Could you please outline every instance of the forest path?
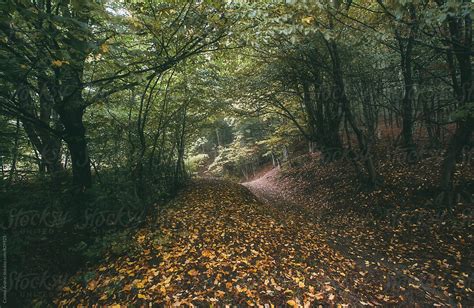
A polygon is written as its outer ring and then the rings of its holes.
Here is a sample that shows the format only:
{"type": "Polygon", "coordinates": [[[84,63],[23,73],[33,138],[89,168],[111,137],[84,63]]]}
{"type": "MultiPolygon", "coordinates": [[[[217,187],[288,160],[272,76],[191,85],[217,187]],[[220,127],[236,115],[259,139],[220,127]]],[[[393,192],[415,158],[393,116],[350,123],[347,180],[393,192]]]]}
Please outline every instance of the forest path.
{"type": "MultiPolygon", "coordinates": [[[[359,304],[367,303],[372,304],[411,304],[415,303],[431,305],[436,304],[448,306],[455,305],[446,295],[414,276],[402,266],[389,262],[375,251],[365,251],[363,247],[356,247],[357,243],[352,242],[351,235],[343,238],[337,235],[341,233],[331,229],[320,216],[315,205],[314,210],[286,198],[288,193],[273,185],[279,171],[275,167],[263,176],[252,181],[243,183],[260,201],[270,208],[268,213],[285,213],[292,221],[297,221],[303,226],[310,226],[319,237],[325,240],[328,246],[354,265],[354,269],[358,268],[363,276],[353,280],[345,279],[350,285],[345,285],[346,291],[351,290],[356,285],[362,285],[366,292],[363,294],[372,300],[363,301],[358,300],[359,304]],[[355,281],[355,285],[350,284],[355,281]]],[[[352,299],[360,298],[361,294],[355,289],[352,294],[352,299]]],[[[378,245],[375,241],[372,245],[378,245]]]]}
{"type": "Polygon", "coordinates": [[[221,306],[225,304],[245,304],[302,305],[312,303],[334,303],[362,305],[370,304],[377,305],[403,302],[404,298],[397,293],[385,293],[385,273],[370,274],[367,270],[329,245],[321,228],[295,206],[279,198],[276,192],[269,192],[249,183],[244,186],[226,181],[213,179],[199,179],[190,184],[157,219],[138,232],[134,238],[137,249],[125,256],[109,257],[106,263],[77,275],[84,278],[85,273],[96,273],[86,280],[72,279],[58,296],[57,304],[99,303],[104,304],[141,304],[149,302],[166,304],[197,305],[214,302],[221,306]]]}

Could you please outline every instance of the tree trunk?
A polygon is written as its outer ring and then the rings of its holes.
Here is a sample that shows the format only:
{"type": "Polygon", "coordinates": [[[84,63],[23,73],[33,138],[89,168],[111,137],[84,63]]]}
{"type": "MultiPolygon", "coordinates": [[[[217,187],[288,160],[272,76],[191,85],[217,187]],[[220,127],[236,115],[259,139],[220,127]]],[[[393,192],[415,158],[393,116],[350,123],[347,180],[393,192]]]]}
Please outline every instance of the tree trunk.
{"type": "MultiPolygon", "coordinates": [[[[460,109],[473,101],[473,87],[471,59],[472,37],[472,21],[469,14],[464,17],[464,31],[462,28],[463,23],[450,17],[448,20],[449,30],[451,38],[453,51],[459,65],[461,83],[460,88],[456,88],[456,84],[453,84],[454,88],[454,92],[458,97],[460,109]]],[[[474,121],[471,115],[466,111],[466,115],[457,121],[456,130],[452,137],[448,147],[441,171],[440,183],[443,197],[441,201],[450,207],[453,202],[453,177],[456,164],[456,160],[460,155],[465,145],[469,143],[473,131],[474,121]]]]}
{"type": "Polygon", "coordinates": [[[71,161],[73,176],[73,185],[81,191],[91,187],[92,183],[91,172],[91,166],[87,148],[87,142],[85,136],[85,129],[82,118],[83,116],[83,109],[79,107],[80,108],[69,107],[59,112],[61,119],[65,129],[65,138],[71,157],[71,161]]]}
{"type": "Polygon", "coordinates": [[[441,187],[444,192],[451,191],[453,190],[453,177],[456,161],[463,148],[468,142],[472,133],[472,125],[467,123],[460,123],[453,136],[448,147],[442,169],[441,178],[441,187]]]}
{"type": "MultiPolygon", "coordinates": [[[[22,120],[23,127],[31,143],[39,154],[39,169],[42,174],[47,167],[47,171],[53,176],[62,169],[60,162],[60,153],[61,141],[59,137],[54,135],[44,127],[38,125],[27,120],[22,120]]],[[[33,99],[30,93],[30,86],[25,79],[21,84],[22,91],[19,93],[18,97],[20,106],[28,115],[37,120],[42,122],[46,126],[50,126],[52,104],[46,104],[40,92],[40,115],[39,118],[35,110],[33,99]]]]}
{"type": "Polygon", "coordinates": [[[414,85],[413,77],[412,58],[415,37],[417,29],[416,22],[416,17],[413,5],[409,5],[409,9],[411,18],[414,23],[410,28],[408,38],[402,38],[397,29],[395,35],[399,45],[401,61],[401,67],[403,78],[404,93],[401,104],[402,122],[401,140],[402,146],[406,150],[408,161],[412,162],[410,158],[415,157],[414,154],[416,151],[413,139],[413,107],[414,85]]]}
{"type": "MultiPolygon", "coordinates": [[[[63,66],[56,71],[55,79],[49,86],[56,85],[60,91],[51,92],[54,100],[54,110],[58,113],[60,121],[64,128],[64,139],[67,144],[70,154],[73,177],[73,186],[78,192],[82,192],[92,186],[91,165],[87,147],[87,141],[85,135],[86,131],[83,122],[84,111],[87,106],[82,95],[83,85],[83,75],[85,59],[87,54],[84,50],[75,50],[70,53],[71,59],[69,64],[63,66]]],[[[75,39],[76,43],[80,44],[84,42],[79,39],[75,39]]]]}
{"type": "Polygon", "coordinates": [[[177,142],[178,142],[177,151],[177,160],[175,170],[175,185],[179,185],[185,174],[184,158],[185,150],[186,123],[187,119],[187,110],[186,106],[185,106],[182,113],[182,120],[179,135],[177,142]]]}
{"type": "Polygon", "coordinates": [[[356,135],[360,150],[361,159],[364,163],[366,167],[368,176],[368,183],[371,188],[373,188],[377,185],[378,177],[373,159],[369,149],[369,145],[366,137],[362,131],[358,127],[350,107],[350,102],[346,95],[342,69],[338,49],[336,44],[334,41],[330,41],[327,46],[331,56],[333,71],[333,76],[335,88],[335,99],[339,102],[344,114],[345,118],[356,135]]]}
{"type": "MultiPolygon", "coordinates": [[[[42,160],[46,166],[48,172],[54,177],[63,169],[61,163],[60,155],[61,145],[61,139],[58,137],[53,135],[47,130],[43,128],[38,128],[38,134],[42,141],[42,147],[38,150],[40,151],[42,160]]],[[[52,124],[56,130],[58,120],[53,113],[53,109],[54,101],[52,96],[49,92],[49,90],[42,78],[38,78],[38,79],[40,110],[40,120],[49,126],[52,124]]],[[[46,79],[45,75],[43,78],[46,79]]]]}

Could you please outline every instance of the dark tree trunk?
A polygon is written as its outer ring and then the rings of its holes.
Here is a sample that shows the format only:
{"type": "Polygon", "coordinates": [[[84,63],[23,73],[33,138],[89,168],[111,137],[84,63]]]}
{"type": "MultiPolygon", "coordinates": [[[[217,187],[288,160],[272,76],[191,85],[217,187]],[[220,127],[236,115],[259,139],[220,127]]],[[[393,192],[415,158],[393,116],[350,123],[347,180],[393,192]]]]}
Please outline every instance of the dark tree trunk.
{"type": "Polygon", "coordinates": [[[309,141],[315,141],[316,139],[317,131],[316,127],[317,125],[316,114],[313,106],[313,102],[311,98],[309,86],[307,81],[303,79],[302,83],[303,95],[303,104],[304,106],[308,124],[308,134],[312,140],[309,141]]]}
{"type": "MultiPolygon", "coordinates": [[[[86,54],[85,50],[75,50],[70,52],[71,60],[69,64],[63,66],[55,71],[55,78],[50,86],[55,85],[60,91],[52,92],[54,101],[54,109],[59,116],[59,120],[64,128],[63,137],[67,145],[70,154],[73,177],[73,187],[79,192],[83,192],[92,186],[91,165],[87,147],[86,130],[83,121],[84,110],[87,106],[82,95],[83,85],[83,73],[86,54]]],[[[83,44],[83,41],[76,39],[76,44],[83,44]]]]}
{"type": "Polygon", "coordinates": [[[312,124],[312,134],[313,138],[309,141],[316,143],[323,154],[323,159],[326,161],[331,161],[342,157],[341,153],[343,148],[340,133],[340,122],[341,118],[340,113],[340,109],[337,102],[331,101],[324,92],[321,78],[315,83],[315,93],[316,101],[314,105],[310,98],[310,92],[306,88],[304,97],[309,97],[305,104],[309,104],[312,107],[306,109],[313,114],[309,118],[312,124]],[[319,87],[319,90],[316,90],[319,87]]]}
{"type": "Polygon", "coordinates": [[[59,112],[65,131],[65,138],[71,157],[71,163],[73,175],[73,185],[81,191],[91,187],[92,183],[91,174],[91,167],[90,160],[87,149],[87,142],[85,136],[85,129],[82,118],[83,116],[83,108],[73,108],[69,107],[59,112]]]}
{"type": "MultiPolygon", "coordinates": [[[[412,60],[415,36],[417,31],[415,11],[413,5],[409,5],[409,10],[413,24],[410,28],[408,38],[402,38],[397,29],[395,33],[400,49],[401,63],[401,67],[403,79],[404,94],[401,103],[402,128],[401,135],[401,141],[402,147],[406,149],[407,154],[407,158],[415,157],[414,154],[416,151],[413,139],[413,108],[414,86],[412,60]]],[[[410,159],[409,162],[413,162],[410,159]]]]}
{"type": "MultiPolygon", "coordinates": [[[[402,109],[401,107],[402,115],[402,130],[401,134],[402,140],[402,146],[408,150],[412,149],[414,144],[413,139],[413,115],[412,117],[413,109],[411,96],[413,95],[413,91],[411,73],[404,72],[404,95],[402,101],[402,109]]],[[[405,58],[405,62],[408,62],[409,60],[405,58]]],[[[403,70],[405,71],[408,69],[406,68],[403,70]]]]}
{"type": "Polygon", "coordinates": [[[455,132],[450,141],[443,164],[441,178],[441,187],[444,192],[449,192],[453,191],[453,177],[456,161],[462,151],[464,146],[468,143],[472,133],[472,124],[463,122],[459,124],[455,132]]]}
{"type": "Polygon", "coordinates": [[[176,164],[175,173],[176,184],[178,185],[181,180],[183,179],[185,171],[184,161],[185,147],[186,126],[187,114],[187,108],[185,107],[183,111],[182,117],[181,128],[177,142],[178,142],[177,151],[177,155],[178,155],[176,164]]]}
{"type": "MultiPolygon", "coordinates": [[[[61,171],[63,170],[60,157],[61,143],[61,139],[57,136],[53,135],[47,130],[43,128],[38,129],[38,133],[42,141],[42,148],[38,149],[40,151],[42,160],[46,166],[48,172],[54,177],[61,171]]],[[[50,95],[49,90],[42,78],[38,78],[39,95],[40,105],[40,120],[50,126],[52,125],[56,130],[59,126],[57,124],[58,120],[53,113],[53,107],[54,103],[52,95],[50,95]]],[[[47,78],[43,76],[45,80],[47,78]]]]}
{"type": "MultiPolygon", "coordinates": [[[[459,108],[463,108],[473,100],[473,87],[471,59],[472,39],[472,21],[469,15],[466,15],[463,21],[455,19],[451,17],[448,19],[448,23],[453,52],[458,63],[461,82],[456,89],[456,83],[453,84],[455,94],[457,95],[459,103],[459,108]]],[[[442,202],[449,206],[453,204],[453,177],[456,164],[456,160],[462,152],[464,146],[470,143],[472,133],[474,124],[474,120],[470,114],[466,111],[466,115],[457,121],[456,130],[450,141],[442,167],[440,181],[443,197],[442,202]]]]}
{"type": "Polygon", "coordinates": [[[371,189],[375,187],[379,178],[369,147],[366,136],[364,134],[358,127],[355,119],[352,113],[349,100],[346,95],[345,86],[338,48],[335,42],[329,41],[327,46],[331,56],[333,71],[333,78],[335,89],[335,98],[340,104],[344,114],[345,118],[356,135],[360,151],[360,156],[366,168],[368,177],[368,183],[371,189]]]}
{"type": "Polygon", "coordinates": [[[40,93],[40,113],[39,118],[35,110],[33,99],[30,93],[30,86],[25,79],[21,84],[22,91],[19,92],[18,97],[20,106],[24,112],[25,112],[33,119],[37,120],[38,123],[43,123],[44,127],[28,120],[22,120],[23,127],[31,143],[39,154],[39,168],[40,172],[44,172],[45,168],[54,177],[57,173],[63,169],[61,165],[60,158],[61,139],[57,136],[53,135],[46,127],[50,127],[52,103],[44,101],[43,94],[40,93]]]}

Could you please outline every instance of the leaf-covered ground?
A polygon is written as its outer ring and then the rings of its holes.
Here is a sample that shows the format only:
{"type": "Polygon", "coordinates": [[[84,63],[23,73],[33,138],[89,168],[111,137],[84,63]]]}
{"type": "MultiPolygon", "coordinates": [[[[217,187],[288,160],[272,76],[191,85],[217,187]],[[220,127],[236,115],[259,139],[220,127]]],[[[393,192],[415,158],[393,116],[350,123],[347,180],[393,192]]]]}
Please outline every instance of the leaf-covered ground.
{"type": "MultiPolygon", "coordinates": [[[[259,305],[267,304],[292,306],[325,303],[372,305],[410,303],[443,303],[444,299],[435,292],[413,285],[402,290],[390,286],[392,272],[383,267],[377,260],[368,259],[362,262],[341,250],[326,238],[328,232],[299,206],[263,189],[258,191],[258,200],[246,187],[225,181],[207,179],[194,181],[173,203],[146,227],[139,230],[134,238],[135,252],[125,256],[115,257],[110,256],[102,265],[84,270],[73,277],[57,296],[57,304],[65,305],[90,304],[141,304],[150,303],[184,305],[189,304],[197,305],[215,303],[220,306],[226,304],[259,305]]],[[[395,278],[410,277],[402,272],[395,278]]],[[[259,187],[250,185],[253,191],[259,187]]]]}
{"type": "MultiPolygon", "coordinates": [[[[460,195],[454,207],[447,209],[434,205],[432,197],[436,195],[438,174],[432,170],[439,170],[440,157],[427,158],[414,165],[408,165],[401,160],[385,157],[381,154],[380,173],[384,175],[384,182],[377,190],[364,192],[351,168],[339,163],[321,165],[318,157],[304,157],[303,161],[295,161],[292,168],[280,171],[274,170],[263,177],[248,184],[256,194],[276,195],[280,200],[284,198],[286,204],[294,204],[306,219],[311,219],[320,225],[325,238],[330,245],[346,257],[352,259],[358,265],[369,264],[369,272],[378,278],[382,272],[388,278],[377,296],[381,298],[383,294],[396,294],[407,303],[435,303],[453,306],[461,304],[469,307],[473,306],[472,276],[473,260],[472,204],[460,195]],[[424,298],[419,294],[425,294],[424,298]]],[[[464,186],[464,193],[471,193],[474,182],[474,169],[468,161],[458,165],[455,179],[459,186],[464,186]]]]}

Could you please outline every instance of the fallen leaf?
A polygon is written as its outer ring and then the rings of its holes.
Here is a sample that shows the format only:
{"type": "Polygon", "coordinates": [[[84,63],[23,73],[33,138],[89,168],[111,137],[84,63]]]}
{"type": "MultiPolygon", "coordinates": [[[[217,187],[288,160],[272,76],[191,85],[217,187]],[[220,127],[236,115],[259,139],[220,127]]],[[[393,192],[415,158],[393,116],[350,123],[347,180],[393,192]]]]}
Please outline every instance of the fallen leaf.
{"type": "Polygon", "coordinates": [[[91,291],[95,290],[95,289],[97,285],[97,281],[93,280],[89,281],[89,282],[87,286],[87,289],[91,291]]]}
{"type": "Polygon", "coordinates": [[[193,276],[193,277],[198,275],[199,273],[196,269],[192,269],[187,272],[189,274],[187,275],[193,276]]]}

